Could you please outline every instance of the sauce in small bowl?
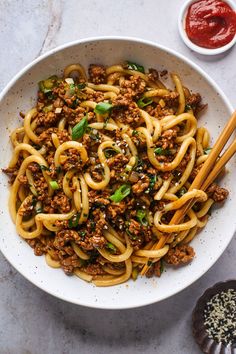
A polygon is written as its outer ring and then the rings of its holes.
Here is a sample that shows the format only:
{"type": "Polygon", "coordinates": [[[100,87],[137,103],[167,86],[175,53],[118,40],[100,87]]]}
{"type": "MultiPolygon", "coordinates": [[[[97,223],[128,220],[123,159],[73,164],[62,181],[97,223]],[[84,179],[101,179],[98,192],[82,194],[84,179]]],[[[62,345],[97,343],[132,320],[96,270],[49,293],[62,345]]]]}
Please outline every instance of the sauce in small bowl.
{"type": "Polygon", "coordinates": [[[179,18],[179,31],[183,40],[188,47],[199,53],[207,55],[212,55],[219,54],[226,51],[236,43],[236,5],[230,0],[190,0],[184,4],[181,10],[179,18]]]}

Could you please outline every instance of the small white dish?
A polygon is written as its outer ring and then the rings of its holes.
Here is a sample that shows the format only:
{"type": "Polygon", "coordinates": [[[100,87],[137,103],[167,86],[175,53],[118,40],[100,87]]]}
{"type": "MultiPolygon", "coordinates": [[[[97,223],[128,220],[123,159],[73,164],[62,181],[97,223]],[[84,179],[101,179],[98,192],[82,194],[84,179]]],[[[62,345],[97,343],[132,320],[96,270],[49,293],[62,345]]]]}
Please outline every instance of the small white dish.
{"type": "MultiPolygon", "coordinates": [[[[178,27],[180,35],[185,44],[192,50],[198,53],[203,55],[207,55],[211,56],[220,54],[225,52],[232,48],[233,46],[236,42],[236,33],[233,39],[227,44],[221,47],[214,49],[205,48],[197,45],[192,42],[187,35],[185,28],[185,23],[187,12],[188,9],[191,4],[197,1],[198,0],[187,0],[181,7],[178,19],[178,27]]],[[[222,0],[226,3],[234,10],[236,11],[236,4],[234,1],[230,0],[222,0]]]]}

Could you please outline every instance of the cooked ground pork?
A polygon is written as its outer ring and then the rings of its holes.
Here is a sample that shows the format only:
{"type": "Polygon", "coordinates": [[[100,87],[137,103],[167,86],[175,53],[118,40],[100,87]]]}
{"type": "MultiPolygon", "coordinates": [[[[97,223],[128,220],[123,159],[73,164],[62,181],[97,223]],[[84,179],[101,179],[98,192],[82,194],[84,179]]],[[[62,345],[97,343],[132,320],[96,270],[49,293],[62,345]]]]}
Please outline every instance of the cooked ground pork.
{"type": "Polygon", "coordinates": [[[184,264],[190,262],[193,258],[195,254],[195,253],[192,247],[188,245],[178,245],[175,247],[170,249],[166,255],[165,254],[164,259],[168,264],[175,265],[175,266],[184,264]]]}
{"type": "Polygon", "coordinates": [[[211,197],[215,202],[222,202],[226,200],[229,194],[228,190],[227,190],[224,188],[220,187],[215,183],[214,183],[209,187],[208,188],[206,192],[210,198],[211,197]]]}

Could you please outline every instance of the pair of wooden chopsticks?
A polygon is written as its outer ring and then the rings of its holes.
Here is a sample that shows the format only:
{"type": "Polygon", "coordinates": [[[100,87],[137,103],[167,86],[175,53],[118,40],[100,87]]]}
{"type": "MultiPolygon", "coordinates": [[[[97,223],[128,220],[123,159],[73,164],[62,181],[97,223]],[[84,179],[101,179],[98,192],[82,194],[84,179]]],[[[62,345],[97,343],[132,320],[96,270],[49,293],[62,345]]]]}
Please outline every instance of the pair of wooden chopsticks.
{"type": "MultiPolygon", "coordinates": [[[[236,152],[236,139],[234,139],[230,146],[225,151],[221,157],[219,157],[221,152],[236,128],[236,110],[232,115],[227,123],[224,128],[213,147],[207,159],[189,188],[189,191],[196,189],[206,190],[209,185],[213,182],[222,170],[226,164],[236,152]]],[[[180,223],[183,218],[189,210],[193,205],[195,201],[194,199],[190,200],[178,210],[174,214],[169,224],[176,224],[180,223]]],[[[156,250],[162,248],[165,244],[169,236],[162,236],[157,244],[152,248],[156,250]]],[[[149,267],[146,263],[141,272],[141,275],[145,275],[149,267]]]]}

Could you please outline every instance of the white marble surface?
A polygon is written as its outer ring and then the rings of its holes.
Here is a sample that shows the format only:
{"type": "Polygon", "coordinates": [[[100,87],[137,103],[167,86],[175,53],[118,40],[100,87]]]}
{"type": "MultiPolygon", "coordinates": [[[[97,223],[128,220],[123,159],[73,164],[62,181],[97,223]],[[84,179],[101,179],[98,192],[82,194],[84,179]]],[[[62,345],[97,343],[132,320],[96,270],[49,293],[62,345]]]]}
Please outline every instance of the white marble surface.
{"type": "MultiPolygon", "coordinates": [[[[196,354],[200,352],[191,335],[191,312],[198,297],[206,288],[218,281],[235,277],[236,259],[235,255],[236,247],[235,238],[222,256],[209,272],[185,291],[163,302],[142,308],[125,311],[110,311],[94,310],[69,304],[56,299],[33,286],[12,268],[0,254],[0,354],[76,354],[136,353],[181,354],[196,354]]],[[[0,0],[0,42],[1,46],[0,63],[1,75],[0,90],[18,70],[42,53],[63,43],[81,38],[100,35],[127,35],[152,40],[176,50],[188,57],[205,69],[224,91],[234,106],[236,106],[235,86],[236,82],[236,46],[226,56],[210,59],[191,53],[180,40],[177,30],[177,16],[182,0],[56,0],[0,0]]]]}

